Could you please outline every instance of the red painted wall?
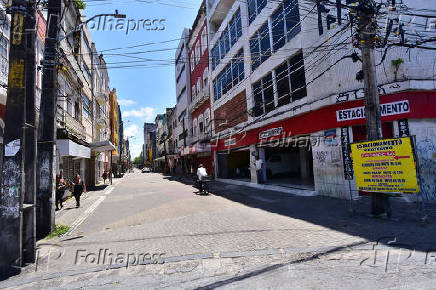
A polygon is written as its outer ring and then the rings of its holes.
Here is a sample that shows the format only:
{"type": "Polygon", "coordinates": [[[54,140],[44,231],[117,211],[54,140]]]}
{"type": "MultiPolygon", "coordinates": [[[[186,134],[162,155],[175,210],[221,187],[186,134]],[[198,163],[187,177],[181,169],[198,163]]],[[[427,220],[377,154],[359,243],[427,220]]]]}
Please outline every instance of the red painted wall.
{"type": "MultiPolygon", "coordinates": [[[[260,143],[259,133],[268,129],[282,127],[287,136],[294,136],[308,134],[329,129],[357,125],[361,125],[365,124],[365,119],[354,120],[342,122],[337,121],[336,111],[341,110],[364,106],[364,100],[353,101],[327,106],[317,110],[270,124],[261,128],[254,129],[244,133],[233,136],[232,139],[236,139],[236,144],[229,147],[234,148],[260,143]]],[[[402,119],[429,119],[436,118],[436,91],[426,92],[411,91],[388,95],[380,96],[380,103],[382,104],[404,100],[408,100],[410,105],[410,113],[382,117],[382,122],[389,122],[402,119]]],[[[225,144],[225,140],[220,140],[211,143],[213,151],[230,149],[225,144]]],[[[284,138],[280,136],[275,139],[284,138]]]]}
{"type": "Polygon", "coordinates": [[[194,119],[198,118],[199,115],[204,113],[207,108],[210,108],[210,100],[208,100],[205,102],[198,108],[194,111],[192,113],[192,119],[194,119]]]}
{"type": "MultiPolygon", "coordinates": [[[[208,31],[207,30],[207,23],[206,18],[202,24],[202,28],[199,31],[198,35],[194,35],[195,39],[195,41],[189,53],[189,63],[193,57],[194,61],[195,59],[195,49],[196,45],[200,42],[201,47],[200,48],[200,53],[202,54],[200,57],[199,63],[195,66],[193,71],[191,71],[191,76],[190,74],[191,81],[190,85],[192,86],[190,88],[192,92],[192,87],[196,87],[197,82],[199,78],[203,79],[203,74],[205,70],[209,67],[208,43],[203,44],[202,42],[201,44],[201,36],[204,30],[208,31]],[[203,45],[206,45],[206,49],[203,54],[203,45]]],[[[201,81],[202,85],[203,87],[203,81],[201,81]]],[[[190,66],[188,70],[191,70],[190,66]]]]}

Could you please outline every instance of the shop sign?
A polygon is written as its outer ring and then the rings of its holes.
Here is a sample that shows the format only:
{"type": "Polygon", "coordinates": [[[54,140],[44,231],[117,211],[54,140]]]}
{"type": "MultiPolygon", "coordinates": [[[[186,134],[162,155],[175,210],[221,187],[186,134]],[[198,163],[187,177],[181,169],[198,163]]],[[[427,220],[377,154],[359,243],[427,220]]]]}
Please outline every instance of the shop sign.
{"type": "Polygon", "coordinates": [[[236,145],[236,138],[231,138],[233,139],[228,139],[224,141],[224,145],[227,147],[231,146],[236,145]]]}
{"type": "MultiPolygon", "coordinates": [[[[401,101],[383,104],[380,105],[381,115],[382,117],[403,114],[410,113],[410,106],[408,100],[403,100],[405,101],[401,101]]],[[[348,121],[352,120],[365,119],[365,107],[359,107],[337,111],[337,121],[340,122],[348,121]]]]}
{"type": "Polygon", "coordinates": [[[198,153],[207,152],[211,152],[211,147],[210,143],[200,143],[196,144],[196,152],[198,153]]]}
{"type": "Polygon", "coordinates": [[[345,127],[341,128],[341,134],[342,154],[344,166],[344,172],[345,180],[353,180],[354,176],[353,166],[353,162],[351,156],[350,145],[350,141],[348,127],[345,127]]]}
{"type": "Polygon", "coordinates": [[[407,119],[403,119],[398,121],[399,133],[399,137],[401,138],[410,136],[409,126],[408,121],[407,119]]]}
{"type": "Polygon", "coordinates": [[[351,144],[354,169],[356,180],[357,189],[362,191],[377,192],[386,192],[419,193],[419,188],[417,178],[417,172],[415,164],[415,157],[413,152],[411,138],[405,138],[380,140],[368,142],[351,144]]]}
{"type": "Polygon", "coordinates": [[[264,131],[260,132],[259,135],[259,139],[265,139],[273,137],[281,136],[283,133],[283,127],[278,127],[280,128],[274,128],[264,131]]]}

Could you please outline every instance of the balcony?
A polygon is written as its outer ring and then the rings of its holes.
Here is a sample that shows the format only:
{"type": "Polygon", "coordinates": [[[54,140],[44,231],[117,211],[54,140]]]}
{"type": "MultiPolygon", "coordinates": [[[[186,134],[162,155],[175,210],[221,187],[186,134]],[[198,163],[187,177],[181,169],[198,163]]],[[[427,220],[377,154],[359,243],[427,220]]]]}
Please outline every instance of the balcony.
{"type": "Polygon", "coordinates": [[[61,107],[57,106],[56,118],[58,126],[58,128],[66,129],[68,132],[80,139],[85,139],[85,128],[81,123],[80,121],[73,117],[66,111],[61,107]]]}
{"type": "Polygon", "coordinates": [[[101,130],[102,129],[106,129],[107,127],[107,123],[105,119],[100,117],[101,118],[96,118],[96,122],[95,124],[96,128],[101,130]]]}
{"type": "Polygon", "coordinates": [[[102,106],[106,105],[107,100],[106,95],[107,94],[100,92],[96,92],[98,93],[95,93],[96,100],[99,105],[102,106]]]}
{"type": "Polygon", "coordinates": [[[189,108],[190,113],[194,112],[197,109],[210,98],[210,94],[208,88],[203,88],[195,98],[193,98],[189,108]]]}
{"type": "Polygon", "coordinates": [[[194,143],[206,141],[210,141],[212,136],[211,132],[209,129],[208,131],[200,133],[195,136],[192,136],[191,141],[192,145],[194,143]]]}
{"type": "Polygon", "coordinates": [[[236,0],[208,0],[208,15],[210,15],[210,24],[211,32],[215,33],[216,32],[217,32],[222,22],[225,18],[232,7],[235,1],[236,0]]]}

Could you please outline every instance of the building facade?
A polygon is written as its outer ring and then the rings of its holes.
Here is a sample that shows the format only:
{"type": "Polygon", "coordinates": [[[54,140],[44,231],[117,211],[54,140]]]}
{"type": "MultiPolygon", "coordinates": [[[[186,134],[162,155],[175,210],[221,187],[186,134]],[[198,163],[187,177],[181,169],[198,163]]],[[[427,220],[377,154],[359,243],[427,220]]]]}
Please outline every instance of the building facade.
{"type": "Polygon", "coordinates": [[[191,141],[190,146],[187,146],[181,154],[185,156],[191,157],[192,163],[192,171],[196,171],[200,164],[203,164],[209,174],[213,174],[214,169],[210,143],[211,137],[211,118],[209,70],[208,28],[207,24],[205,0],[203,1],[192,27],[189,42],[190,83],[191,93],[191,102],[189,108],[189,113],[192,119],[191,136],[191,141]]]}
{"type": "MultiPolygon", "coordinates": [[[[254,159],[258,156],[264,161],[263,178],[268,184],[305,190],[332,197],[346,198],[360,193],[349,190],[355,187],[354,180],[346,180],[341,141],[354,142],[365,140],[365,117],[361,116],[349,118],[346,112],[356,110],[364,105],[363,96],[363,82],[356,79],[356,75],[361,69],[361,63],[353,61],[352,55],[360,52],[353,44],[346,15],[349,11],[338,3],[313,3],[295,0],[277,1],[250,0],[246,1],[209,1],[207,6],[209,26],[211,62],[210,69],[212,112],[216,177],[226,180],[242,180],[253,183],[258,182],[255,172],[254,159]]],[[[415,48],[411,50],[399,46],[389,49],[389,53],[376,53],[377,72],[382,110],[383,132],[385,138],[406,135],[416,136],[416,151],[420,166],[423,196],[429,200],[435,199],[436,182],[430,172],[435,170],[436,161],[429,156],[434,155],[435,124],[433,73],[429,65],[434,57],[432,50],[415,48]]],[[[426,1],[405,1],[412,8],[431,9],[426,1]]],[[[435,30],[424,30],[424,34],[431,37],[435,30]]],[[[408,28],[411,34],[421,24],[408,28]]],[[[398,36],[391,36],[391,41],[398,41],[398,36]]]]}
{"type": "Polygon", "coordinates": [[[157,155],[157,149],[156,151],[157,146],[156,141],[157,128],[156,124],[152,123],[145,123],[144,126],[144,142],[143,155],[144,165],[147,167],[152,168],[157,155]]]}
{"type": "Polygon", "coordinates": [[[190,82],[189,52],[188,45],[190,30],[186,28],[183,31],[179,45],[175,55],[176,61],[175,69],[177,102],[175,108],[175,112],[177,119],[173,130],[175,149],[177,153],[180,153],[184,147],[188,146],[190,142],[190,134],[189,130],[193,124],[189,114],[189,107],[191,99],[190,82]]]}

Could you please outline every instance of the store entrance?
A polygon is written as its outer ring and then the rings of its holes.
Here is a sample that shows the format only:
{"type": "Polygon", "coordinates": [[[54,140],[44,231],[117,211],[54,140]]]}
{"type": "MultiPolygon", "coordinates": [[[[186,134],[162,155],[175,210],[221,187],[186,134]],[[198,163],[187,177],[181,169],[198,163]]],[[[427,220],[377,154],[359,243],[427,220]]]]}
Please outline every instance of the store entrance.
{"type": "Polygon", "coordinates": [[[311,190],[314,190],[313,159],[312,152],[309,144],[299,144],[299,146],[280,147],[282,148],[266,146],[265,148],[265,161],[267,180],[267,184],[277,185],[286,187],[311,190]]]}
{"type": "Polygon", "coordinates": [[[231,179],[250,182],[251,181],[250,166],[250,153],[249,148],[241,148],[243,149],[238,149],[228,152],[224,152],[218,153],[218,166],[219,170],[218,174],[219,178],[227,179],[231,179]]]}

